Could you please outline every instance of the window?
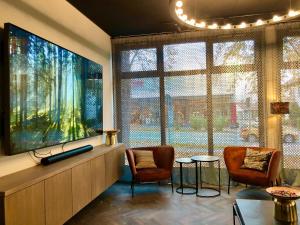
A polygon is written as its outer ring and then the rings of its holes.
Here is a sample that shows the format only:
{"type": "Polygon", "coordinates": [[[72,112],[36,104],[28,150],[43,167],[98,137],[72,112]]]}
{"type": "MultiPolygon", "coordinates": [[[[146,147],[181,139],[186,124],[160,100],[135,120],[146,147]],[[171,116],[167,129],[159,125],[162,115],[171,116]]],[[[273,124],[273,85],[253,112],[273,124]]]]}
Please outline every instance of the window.
{"type": "Polygon", "coordinates": [[[121,114],[122,122],[122,129],[121,129],[123,141],[124,142],[131,147],[161,145],[160,128],[160,110],[159,83],[159,79],[151,77],[152,78],[146,78],[126,79],[122,80],[121,88],[121,94],[122,98],[121,100],[122,110],[121,114]]]}
{"type": "Polygon", "coordinates": [[[300,36],[289,36],[283,38],[283,61],[285,62],[289,62],[300,61],[300,36]]]}
{"type": "Polygon", "coordinates": [[[300,167],[297,161],[300,155],[299,135],[300,133],[300,97],[299,93],[300,85],[300,54],[299,50],[300,46],[300,36],[286,36],[282,38],[282,54],[280,62],[281,62],[280,78],[281,94],[281,100],[284,101],[291,102],[289,107],[290,113],[282,116],[282,145],[284,157],[284,168],[291,169],[299,169],[300,167]]]}
{"type": "Polygon", "coordinates": [[[254,54],[254,41],[252,40],[247,40],[245,41],[237,41],[225,42],[215,43],[213,44],[214,64],[215,66],[219,66],[223,65],[227,66],[232,65],[236,65],[253,64],[255,59],[254,54]]]}
{"type": "Polygon", "coordinates": [[[250,146],[259,146],[259,131],[257,125],[255,127],[255,121],[258,121],[258,88],[257,73],[256,71],[250,72],[244,72],[240,72],[216,74],[212,74],[212,96],[213,122],[214,136],[213,134],[214,145],[214,149],[221,154],[224,148],[229,145],[237,145],[241,146],[245,145],[250,146]]]}
{"type": "Polygon", "coordinates": [[[174,146],[179,156],[189,156],[193,151],[207,153],[208,146],[207,131],[207,106],[206,75],[200,74],[202,75],[182,76],[175,76],[165,77],[165,89],[166,111],[167,122],[166,129],[166,136],[167,144],[174,146]]]}
{"type": "Polygon", "coordinates": [[[147,49],[142,49],[123,51],[121,53],[121,68],[122,72],[128,72],[147,71],[152,71],[157,69],[157,62],[156,49],[154,48],[149,48],[147,49]]]}
{"type": "Polygon", "coordinates": [[[180,44],[164,45],[164,71],[175,71],[190,70],[205,69],[206,67],[206,47],[205,42],[199,42],[197,43],[188,43],[180,44]]]}
{"type": "Polygon", "coordinates": [[[227,40],[223,41],[201,40],[192,42],[174,43],[151,43],[156,48],[143,48],[123,51],[119,54],[122,68],[119,76],[121,87],[117,87],[120,104],[118,116],[120,124],[122,141],[130,147],[169,144],[176,148],[176,157],[187,157],[199,154],[214,154],[221,155],[224,147],[230,145],[258,146],[264,138],[260,136],[259,110],[263,110],[259,105],[259,77],[261,70],[257,63],[256,39],[227,40]]]}

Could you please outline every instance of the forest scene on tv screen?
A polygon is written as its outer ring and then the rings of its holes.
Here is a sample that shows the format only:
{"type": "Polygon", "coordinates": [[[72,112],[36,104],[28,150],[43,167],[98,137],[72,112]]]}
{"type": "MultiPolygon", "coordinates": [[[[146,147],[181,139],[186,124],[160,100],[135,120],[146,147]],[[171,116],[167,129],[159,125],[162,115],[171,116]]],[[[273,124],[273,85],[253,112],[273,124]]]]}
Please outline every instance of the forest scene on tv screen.
{"type": "Polygon", "coordinates": [[[10,89],[10,153],[14,154],[76,140],[85,138],[97,135],[96,131],[102,128],[102,66],[85,58],[49,42],[17,27],[13,25],[9,25],[9,41],[9,67],[10,89]]]}

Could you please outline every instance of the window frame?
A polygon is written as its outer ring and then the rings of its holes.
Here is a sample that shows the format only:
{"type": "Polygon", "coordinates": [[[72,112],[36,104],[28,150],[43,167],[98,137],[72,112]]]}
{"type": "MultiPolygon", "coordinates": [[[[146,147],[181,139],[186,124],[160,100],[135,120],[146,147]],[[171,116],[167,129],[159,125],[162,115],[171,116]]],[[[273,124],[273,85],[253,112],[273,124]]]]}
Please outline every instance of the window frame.
{"type": "MultiPolygon", "coordinates": [[[[164,104],[165,106],[165,89],[164,78],[167,77],[179,76],[206,75],[207,91],[207,97],[208,145],[209,154],[213,154],[214,143],[213,140],[213,128],[212,89],[212,75],[232,72],[233,70],[236,72],[256,72],[257,74],[258,115],[259,123],[259,146],[264,146],[265,142],[264,122],[265,104],[265,96],[263,79],[264,75],[262,69],[261,51],[262,47],[262,31],[256,31],[256,32],[236,36],[230,35],[214,37],[199,37],[179,40],[165,41],[153,41],[153,43],[130,44],[124,48],[122,45],[117,46],[115,50],[119,53],[126,50],[133,50],[149,48],[156,48],[157,57],[157,70],[151,71],[124,72],[115,70],[116,80],[115,82],[117,90],[123,79],[146,78],[152,78],[159,77],[160,81],[160,110],[161,144],[166,144],[166,123],[167,119],[164,104]],[[164,71],[164,53],[163,49],[164,45],[182,44],[189,43],[195,43],[197,42],[204,42],[206,47],[206,68],[197,70],[164,71]],[[240,41],[245,41],[248,40],[254,40],[254,60],[253,64],[233,65],[224,65],[214,66],[213,63],[214,59],[213,54],[213,44],[216,43],[240,41]]],[[[121,94],[120,91],[116,92],[116,106],[117,118],[117,125],[122,126],[122,118],[120,118],[121,108],[121,94]]],[[[121,54],[117,54],[117,62],[121,63],[121,54]]],[[[119,137],[122,141],[122,134],[120,133],[119,137]]]]}

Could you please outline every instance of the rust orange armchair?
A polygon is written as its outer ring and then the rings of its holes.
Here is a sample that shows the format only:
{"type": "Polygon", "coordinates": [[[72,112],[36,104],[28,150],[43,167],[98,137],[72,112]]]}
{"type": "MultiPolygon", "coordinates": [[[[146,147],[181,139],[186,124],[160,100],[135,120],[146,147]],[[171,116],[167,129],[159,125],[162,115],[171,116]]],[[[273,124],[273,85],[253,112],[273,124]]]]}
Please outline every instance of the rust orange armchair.
{"type": "Polygon", "coordinates": [[[232,180],[241,183],[253,185],[267,187],[274,185],[279,172],[279,169],[281,154],[280,152],[274,149],[269,148],[253,147],[230,147],[232,146],[224,148],[224,158],[225,162],[228,172],[229,179],[228,184],[228,195],[230,192],[230,180],[232,180]],[[268,168],[266,172],[250,169],[244,168],[240,168],[243,164],[246,153],[246,148],[250,148],[255,150],[264,151],[271,151],[272,153],[269,163],[268,168]]]}
{"type": "Polygon", "coordinates": [[[131,188],[132,192],[132,196],[134,196],[134,186],[136,183],[151,182],[158,182],[164,180],[171,179],[172,191],[173,193],[173,183],[172,172],[174,160],[174,148],[170,146],[159,146],[155,147],[144,147],[132,148],[126,149],[126,154],[129,164],[132,176],[131,188]],[[155,164],[156,164],[157,168],[146,168],[136,169],[136,160],[134,152],[139,150],[143,150],[152,151],[155,164]]]}

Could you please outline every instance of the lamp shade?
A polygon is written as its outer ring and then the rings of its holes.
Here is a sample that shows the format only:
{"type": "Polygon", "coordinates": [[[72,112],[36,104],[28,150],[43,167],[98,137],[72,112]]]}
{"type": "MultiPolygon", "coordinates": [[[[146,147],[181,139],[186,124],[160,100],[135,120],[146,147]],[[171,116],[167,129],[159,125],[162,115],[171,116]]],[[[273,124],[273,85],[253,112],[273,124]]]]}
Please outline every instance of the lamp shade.
{"type": "Polygon", "coordinates": [[[289,114],[289,102],[272,102],[270,106],[271,106],[271,114],[289,114]]]}

